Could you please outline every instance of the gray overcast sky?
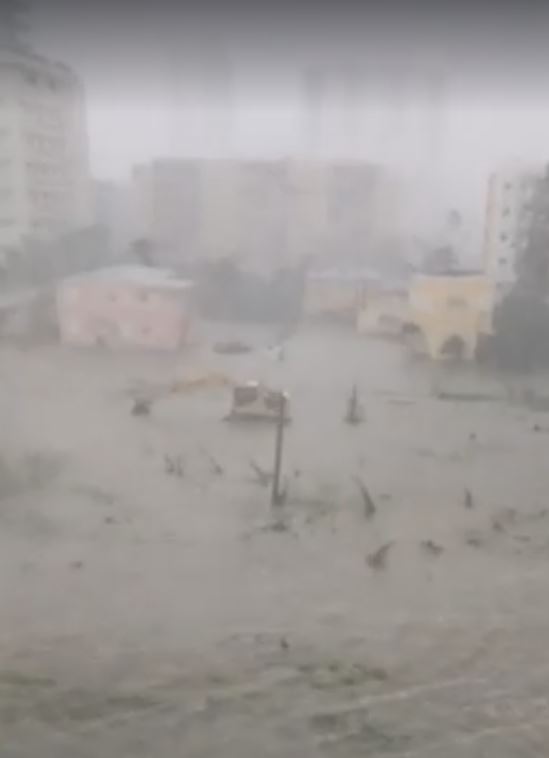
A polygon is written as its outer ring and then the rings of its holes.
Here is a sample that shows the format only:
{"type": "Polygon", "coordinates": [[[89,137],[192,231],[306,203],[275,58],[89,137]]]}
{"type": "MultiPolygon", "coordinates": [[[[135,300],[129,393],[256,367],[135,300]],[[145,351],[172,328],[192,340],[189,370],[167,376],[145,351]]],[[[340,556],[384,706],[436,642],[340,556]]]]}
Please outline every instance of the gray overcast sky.
{"type": "Polygon", "coordinates": [[[363,17],[351,24],[344,11],[325,20],[322,9],[293,25],[287,17],[257,20],[250,15],[193,17],[162,10],[161,5],[133,6],[136,13],[128,14],[130,5],[92,6],[89,13],[61,0],[40,0],[33,15],[33,41],[38,49],[71,63],[80,73],[87,87],[92,167],[97,177],[124,178],[134,163],[161,155],[208,155],[231,154],[260,156],[307,155],[314,149],[325,155],[357,155],[406,167],[409,173],[437,186],[436,201],[480,212],[485,177],[490,168],[510,159],[542,161],[549,155],[549,56],[545,43],[549,26],[541,7],[531,6],[527,13],[494,23],[484,18],[423,16],[363,17]],[[319,65],[337,77],[337,68],[350,62],[366,73],[364,106],[355,129],[341,110],[334,90],[313,147],[300,97],[300,83],[306,66],[319,65]],[[421,71],[447,71],[447,88],[436,107],[427,95],[421,71]]]}

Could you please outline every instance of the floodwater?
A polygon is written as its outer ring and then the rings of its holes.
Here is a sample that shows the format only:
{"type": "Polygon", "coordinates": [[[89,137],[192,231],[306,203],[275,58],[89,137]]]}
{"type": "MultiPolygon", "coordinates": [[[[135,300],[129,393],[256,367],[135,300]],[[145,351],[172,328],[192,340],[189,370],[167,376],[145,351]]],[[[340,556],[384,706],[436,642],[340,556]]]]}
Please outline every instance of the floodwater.
{"type": "MultiPolygon", "coordinates": [[[[336,327],[303,329],[291,338],[282,363],[261,349],[245,355],[217,356],[207,348],[213,338],[232,336],[230,328],[202,331],[200,344],[176,357],[77,351],[53,347],[0,349],[2,460],[0,475],[0,752],[2,758],[211,757],[365,756],[545,756],[549,754],[549,665],[547,660],[549,567],[549,416],[507,402],[497,381],[468,374],[433,377],[431,367],[413,363],[400,345],[364,339],[336,327]],[[212,388],[160,396],[149,417],[131,415],[132,393],[146,385],[161,391],[176,379],[220,371],[235,379],[261,378],[291,391],[293,420],[286,430],[283,466],[287,488],[286,504],[272,517],[268,488],[259,483],[249,461],[269,471],[275,450],[272,426],[224,423],[230,400],[228,389],[212,388]],[[494,392],[494,400],[448,403],[433,396],[433,382],[494,392]],[[356,381],[364,405],[365,423],[352,427],[343,422],[347,396],[356,381]],[[357,477],[367,486],[377,512],[367,519],[357,477]],[[371,555],[389,542],[385,565],[377,566],[371,555]]],[[[274,337],[267,330],[233,331],[263,347],[274,337]]]]}

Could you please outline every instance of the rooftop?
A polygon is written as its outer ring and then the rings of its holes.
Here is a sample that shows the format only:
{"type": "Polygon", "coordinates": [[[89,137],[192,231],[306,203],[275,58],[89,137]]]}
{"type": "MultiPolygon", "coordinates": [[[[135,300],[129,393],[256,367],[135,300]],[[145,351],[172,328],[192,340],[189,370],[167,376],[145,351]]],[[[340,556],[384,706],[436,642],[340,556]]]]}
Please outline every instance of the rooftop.
{"type": "Polygon", "coordinates": [[[194,281],[178,278],[173,270],[134,265],[122,265],[102,268],[68,277],[63,280],[64,284],[83,281],[124,282],[142,286],[178,289],[188,289],[194,286],[194,281]]]}
{"type": "Polygon", "coordinates": [[[481,269],[453,269],[445,269],[429,271],[425,270],[416,272],[416,275],[419,276],[431,278],[459,278],[484,276],[485,272],[481,269]]]}

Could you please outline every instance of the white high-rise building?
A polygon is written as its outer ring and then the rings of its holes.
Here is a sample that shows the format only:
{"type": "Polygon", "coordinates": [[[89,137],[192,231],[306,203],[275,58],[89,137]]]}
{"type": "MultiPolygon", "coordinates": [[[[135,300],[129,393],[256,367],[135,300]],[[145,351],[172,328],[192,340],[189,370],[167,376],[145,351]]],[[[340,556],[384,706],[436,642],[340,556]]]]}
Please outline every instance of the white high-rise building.
{"type": "Polygon", "coordinates": [[[0,251],[18,247],[28,238],[52,238],[89,225],[91,221],[91,187],[89,173],[84,91],[81,82],[69,67],[34,54],[22,46],[0,47],[0,251]]]}
{"type": "Polygon", "coordinates": [[[486,272],[495,282],[499,296],[503,296],[515,283],[517,275],[516,266],[526,242],[529,206],[533,197],[537,180],[541,173],[541,168],[524,165],[507,166],[490,176],[488,187],[485,222],[484,245],[484,265],[486,272]]]}

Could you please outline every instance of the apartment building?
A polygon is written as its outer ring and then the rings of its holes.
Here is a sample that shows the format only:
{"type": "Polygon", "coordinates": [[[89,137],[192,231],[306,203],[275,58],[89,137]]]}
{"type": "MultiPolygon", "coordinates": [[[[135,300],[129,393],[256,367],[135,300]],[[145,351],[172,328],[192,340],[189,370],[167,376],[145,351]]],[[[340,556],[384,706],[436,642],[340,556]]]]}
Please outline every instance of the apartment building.
{"type": "Polygon", "coordinates": [[[194,161],[172,160],[156,160],[149,164],[142,164],[134,167],[132,174],[131,187],[135,226],[134,231],[134,238],[146,238],[152,241],[166,263],[171,263],[177,260],[189,260],[195,257],[200,216],[201,173],[199,164],[194,161]]]}
{"type": "Polygon", "coordinates": [[[536,189],[537,182],[541,172],[538,167],[522,165],[507,166],[489,177],[485,221],[484,248],[484,263],[485,271],[495,284],[498,297],[503,296],[515,283],[517,275],[517,265],[526,245],[530,220],[531,205],[536,189]]]}
{"type": "Polygon", "coordinates": [[[91,188],[89,178],[84,93],[80,81],[70,68],[37,55],[23,48],[0,48],[0,250],[20,247],[26,238],[51,238],[87,226],[91,221],[91,188]]]}
{"type": "Polygon", "coordinates": [[[136,167],[133,172],[132,185],[136,237],[148,238],[158,250],[177,261],[212,260],[229,257],[250,270],[267,271],[294,264],[306,258],[315,258],[322,262],[352,260],[376,246],[383,234],[394,228],[397,202],[394,185],[384,169],[368,163],[283,160],[185,160],[167,159],[136,167]]]}

